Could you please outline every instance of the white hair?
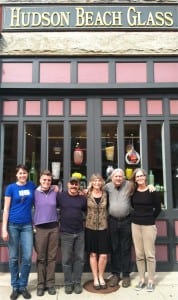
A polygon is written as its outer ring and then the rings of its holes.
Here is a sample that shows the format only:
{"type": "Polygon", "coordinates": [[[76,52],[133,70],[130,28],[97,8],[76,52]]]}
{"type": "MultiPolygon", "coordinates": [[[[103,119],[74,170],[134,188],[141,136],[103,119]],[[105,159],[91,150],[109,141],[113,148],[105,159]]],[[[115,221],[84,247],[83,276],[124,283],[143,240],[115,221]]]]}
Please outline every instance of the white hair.
{"type": "Polygon", "coordinates": [[[117,169],[114,169],[111,175],[110,174],[111,178],[117,173],[118,173],[118,172],[123,174],[123,177],[125,175],[123,169],[119,168],[115,168],[117,169]]]}

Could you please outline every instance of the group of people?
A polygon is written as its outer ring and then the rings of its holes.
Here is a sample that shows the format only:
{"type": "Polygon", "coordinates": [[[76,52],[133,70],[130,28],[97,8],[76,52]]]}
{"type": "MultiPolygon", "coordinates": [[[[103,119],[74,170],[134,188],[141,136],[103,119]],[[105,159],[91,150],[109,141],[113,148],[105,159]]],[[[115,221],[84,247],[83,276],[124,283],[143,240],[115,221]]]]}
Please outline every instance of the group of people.
{"type": "Polygon", "coordinates": [[[78,179],[73,177],[69,179],[66,191],[59,192],[57,187],[52,185],[52,173],[45,169],[40,175],[40,184],[37,188],[32,182],[28,181],[28,171],[25,165],[18,165],[16,169],[16,182],[8,185],[5,192],[5,197],[2,228],[2,239],[8,243],[12,292],[10,296],[11,300],[17,299],[20,294],[26,299],[30,299],[31,295],[27,288],[31,265],[32,253],[34,245],[37,255],[37,296],[43,296],[46,290],[51,295],[56,295],[55,280],[56,257],[59,245],[59,235],[61,242],[61,255],[64,278],[65,293],[70,294],[74,292],[79,295],[83,290],[81,281],[86,252],[88,256],[93,278],[93,288],[97,290],[117,286],[121,279],[123,288],[130,287],[131,259],[131,249],[133,240],[136,256],[136,262],[140,280],[135,288],[140,291],[146,284],[145,274],[148,273],[147,284],[147,291],[154,291],[154,278],[156,266],[155,253],[156,228],[155,221],[161,210],[161,203],[153,186],[147,184],[146,172],[140,168],[134,170],[131,180],[126,180],[124,172],[121,168],[114,169],[110,177],[110,181],[106,184],[100,174],[92,174],[86,191],[80,191],[80,183],[78,179]],[[109,253],[112,274],[108,282],[104,277],[105,270],[108,260],[109,253]],[[34,215],[32,219],[32,209],[34,205],[34,215]],[[22,259],[19,264],[20,254],[22,259]]]}

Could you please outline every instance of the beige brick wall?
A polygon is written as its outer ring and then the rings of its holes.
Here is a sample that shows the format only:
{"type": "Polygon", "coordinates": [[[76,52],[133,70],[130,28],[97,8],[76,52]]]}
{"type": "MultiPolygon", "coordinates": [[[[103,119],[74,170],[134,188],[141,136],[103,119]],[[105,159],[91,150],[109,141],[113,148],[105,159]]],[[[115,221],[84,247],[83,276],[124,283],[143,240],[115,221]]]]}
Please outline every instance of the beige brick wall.
{"type": "MultiPolygon", "coordinates": [[[[80,55],[89,56],[103,56],[108,55],[113,56],[136,55],[134,56],[147,55],[178,55],[178,32],[169,32],[165,31],[155,32],[130,32],[115,32],[97,32],[71,32],[28,32],[24,33],[20,32],[19,33],[13,32],[2,33],[0,40],[0,56],[7,55],[24,55],[31,56],[29,55],[46,56],[50,55],[59,56],[67,55],[70,56],[74,55],[82,56],[80,55]]],[[[0,3],[13,3],[11,4],[20,3],[43,3],[41,2],[50,3],[60,3],[64,2],[69,3],[89,3],[87,2],[96,3],[107,3],[109,2],[100,0],[96,1],[92,0],[88,1],[66,1],[56,0],[50,1],[42,0],[26,1],[0,0],[0,3]]],[[[145,3],[153,2],[158,4],[158,1],[153,1],[141,0],[145,3]]],[[[141,2],[142,1],[122,1],[123,2],[132,3],[141,2]]],[[[121,1],[111,0],[110,3],[122,3],[121,1]]],[[[165,3],[176,2],[171,0],[169,1],[160,0],[160,2],[167,2],[165,3]]]]}

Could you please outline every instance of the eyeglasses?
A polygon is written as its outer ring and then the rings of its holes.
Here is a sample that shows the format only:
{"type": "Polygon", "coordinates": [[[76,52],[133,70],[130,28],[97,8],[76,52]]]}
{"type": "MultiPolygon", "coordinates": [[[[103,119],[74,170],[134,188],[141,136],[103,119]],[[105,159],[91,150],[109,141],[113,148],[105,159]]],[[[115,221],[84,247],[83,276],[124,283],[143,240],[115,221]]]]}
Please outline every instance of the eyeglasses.
{"type": "Polygon", "coordinates": [[[145,177],[145,175],[137,175],[136,178],[140,178],[145,177]]]}

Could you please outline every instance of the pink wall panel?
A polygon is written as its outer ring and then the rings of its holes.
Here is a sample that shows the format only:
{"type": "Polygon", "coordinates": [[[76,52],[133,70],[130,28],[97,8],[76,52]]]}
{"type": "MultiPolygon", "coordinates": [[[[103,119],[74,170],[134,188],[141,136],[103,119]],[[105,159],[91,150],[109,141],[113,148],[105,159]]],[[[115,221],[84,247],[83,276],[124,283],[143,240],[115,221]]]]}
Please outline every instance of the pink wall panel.
{"type": "Polygon", "coordinates": [[[0,262],[8,262],[9,260],[8,248],[5,246],[1,246],[0,249],[0,262]]]}
{"type": "Polygon", "coordinates": [[[171,63],[165,62],[167,63],[163,62],[165,63],[154,63],[154,81],[157,82],[178,82],[178,62],[169,62],[171,63]]]}
{"type": "Polygon", "coordinates": [[[174,224],[175,236],[178,237],[178,221],[175,221],[174,224]]]}
{"type": "Polygon", "coordinates": [[[167,233],[168,235],[167,230],[167,222],[165,221],[160,220],[156,221],[157,230],[158,232],[158,236],[163,237],[167,237],[167,233]]]}
{"type": "Polygon", "coordinates": [[[156,114],[162,115],[163,113],[162,100],[148,100],[147,103],[147,111],[148,115],[158,115],[156,114]]]}
{"type": "Polygon", "coordinates": [[[156,245],[156,260],[158,261],[162,261],[167,262],[168,260],[168,246],[166,245],[156,245]]]}
{"type": "Polygon", "coordinates": [[[117,115],[118,111],[117,113],[117,101],[113,100],[103,100],[102,103],[102,115],[115,115],[113,116],[117,115]]]}
{"type": "Polygon", "coordinates": [[[176,100],[170,100],[170,114],[175,115],[173,114],[178,114],[178,99],[176,100]]]}
{"type": "Polygon", "coordinates": [[[6,115],[11,116],[9,115],[13,116],[14,114],[14,116],[18,114],[18,101],[3,101],[3,113],[4,117],[6,115]]]}
{"type": "Polygon", "coordinates": [[[70,63],[41,63],[40,66],[40,82],[43,83],[70,83],[71,79],[70,78],[70,72],[71,66],[70,68],[70,63]]]}
{"type": "Polygon", "coordinates": [[[141,63],[137,62],[139,63],[117,63],[116,66],[116,82],[119,83],[146,83],[147,81],[147,67],[146,63],[141,63]]]}
{"type": "Polygon", "coordinates": [[[86,115],[86,101],[80,101],[72,100],[70,103],[71,107],[70,105],[70,112],[71,116],[78,115],[86,115]]]}
{"type": "Polygon", "coordinates": [[[138,100],[126,100],[124,101],[125,115],[140,115],[140,101],[138,100]]]}
{"type": "Polygon", "coordinates": [[[32,63],[3,63],[2,66],[2,82],[5,83],[15,82],[18,83],[31,83],[32,81],[32,63]]]}
{"type": "Polygon", "coordinates": [[[78,66],[78,83],[108,83],[108,63],[79,63],[78,66]]]}
{"type": "Polygon", "coordinates": [[[40,101],[26,101],[25,104],[25,115],[40,115],[40,101]]]}
{"type": "Polygon", "coordinates": [[[176,245],[176,261],[178,261],[178,245],[176,245]]]}
{"type": "Polygon", "coordinates": [[[48,115],[63,115],[63,101],[48,101],[48,115]]]}

